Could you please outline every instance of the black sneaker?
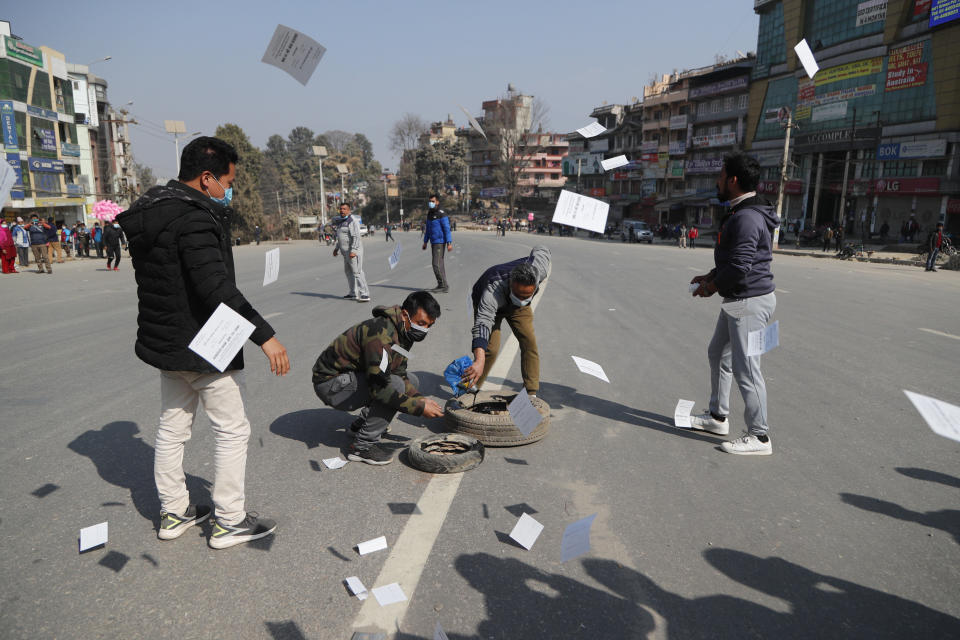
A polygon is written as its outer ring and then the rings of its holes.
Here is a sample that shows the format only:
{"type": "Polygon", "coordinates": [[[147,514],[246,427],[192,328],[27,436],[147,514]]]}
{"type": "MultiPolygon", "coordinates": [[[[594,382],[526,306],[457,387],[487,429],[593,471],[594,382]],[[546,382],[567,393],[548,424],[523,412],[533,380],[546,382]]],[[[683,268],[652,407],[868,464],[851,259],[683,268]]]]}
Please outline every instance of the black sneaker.
{"type": "Polygon", "coordinates": [[[347,294],[341,297],[344,299],[348,299],[349,300],[356,299],[356,295],[354,294],[347,294]]]}
{"type": "Polygon", "coordinates": [[[171,540],[179,537],[189,528],[196,524],[203,522],[210,516],[211,510],[210,506],[200,505],[190,505],[186,510],[184,514],[180,516],[162,511],[160,521],[158,532],[158,538],[164,540],[171,540]]]}
{"type": "Polygon", "coordinates": [[[237,525],[226,525],[214,519],[213,532],[209,540],[209,547],[216,549],[224,549],[239,544],[245,543],[271,535],[276,530],[276,523],[272,520],[259,518],[254,513],[247,513],[245,519],[237,525]]]}
{"type": "Polygon", "coordinates": [[[348,460],[367,463],[373,465],[385,465],[391,463],[393,458],[391,453],[377,445],[372,445],[367,449],[357,449],[355,445],[351,445],[347,456],[348,460]]]}

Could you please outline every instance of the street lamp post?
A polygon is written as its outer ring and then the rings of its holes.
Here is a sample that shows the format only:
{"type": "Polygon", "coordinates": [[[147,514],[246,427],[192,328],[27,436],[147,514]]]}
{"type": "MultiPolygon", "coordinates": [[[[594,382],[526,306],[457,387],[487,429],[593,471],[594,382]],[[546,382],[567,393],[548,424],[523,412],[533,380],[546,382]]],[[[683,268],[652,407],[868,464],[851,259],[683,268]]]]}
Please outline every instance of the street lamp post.
{"type": "MultiPolygon", "coordinates": [[[[792,111],[787,107],[783,107],[778,114],[781,120],[783,112],[786,111],[787,116],[785,140],[781,171],[780,181],[776,212],[778,217],[781,221],[784,197],[785,186],[787,179],[787,175],[789,159],[789,149],[792,127],[793,129],[792,111]]],[[[774,231],[773,242],[773,246],[777,247],[779,243],[780,225],[778,225],[774,231]]]]}
{"type": "Polygon", "coordinates": [[[312,149],[313,155],[318,158],[320,171],[321,203],[321,217],[322,225],[326,226],[326,202],[322,163],[323,159],[328,156],[328,153],[325,146],[313,146],[312,149]]]}
{"type": "Polygon", "coordinates": [[[384,194],[385,202],[384,204],[385,208],[386,220],[386,224],[389,224],[389,212],[388,203],[387,188],[388,170],[385,170],[385,173],[383,174],[384,194]]]}
{"type": "MultiPolygon", "coordinates": [[[[174,138],[175,148],[175,154],[177,175],[179,175],[180,167],[179,136],[186,134],[186,129],[184,121],[165,120],[164,125],[166,132],[172,134],[174,138]]],[[[196,131],[185,137],[192,138],[201,134],[201,131],[196,131]]]]}

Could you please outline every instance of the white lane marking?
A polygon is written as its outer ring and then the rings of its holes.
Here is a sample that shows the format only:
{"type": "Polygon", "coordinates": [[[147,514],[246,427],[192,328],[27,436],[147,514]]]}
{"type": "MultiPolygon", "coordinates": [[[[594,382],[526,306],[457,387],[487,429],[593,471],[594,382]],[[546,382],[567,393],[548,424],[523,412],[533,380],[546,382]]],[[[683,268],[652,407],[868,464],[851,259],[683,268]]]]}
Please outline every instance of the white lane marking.
{"type": "Polygon", "coordinates": [[[390,281],[390,278],[386,278],[369,284],[371,285],[369,286],[373,286],[382,284],[390,281]]]}
{"type": "Polygon", "coordinates": [[[687,269],[694,271],[701,271],[701,269],[696,267],[688,266],[687,265],[687,269]]]}
{"type": "Polygon", "coordinates": [[[274,312],[262,317],[266,320],[283,315],[285,313],[283,312],[274,312]]]}
{"type": "MultiPolygon", "coordinates": [[[[386,607],[380,607],[372,598],[365,601],[353,622],[353,629],[374,625],[391,637],[399,630],[414,595],[427,560],[451,505],[464,474],[433,475],[417,504],[420,514],[410,517],[391,549],[390,554],[373,584],[379,586],[395,582],[399,583],[408,597],[407,601],[386,607]]],[[[519,344],[513,335],[502,347],[497,359],[484,385],[484,389],[501,385],[519,350],[519,344]]],[[[535,310],[547,287],[546,280],[531,306],[535,310]]]]}
{"type": "Polygon", "coordinates": [[[776,292],[788,293],[792,293],[790,291],[782,288],[778,288],[777,287],[776,292]]]}
{"type": "Polygon", "coordinates": [[[960,340],[960,336],[932,329],[926,328],[918,328],[918,330],[926,332],[932,334],[957,340],[960,340]]]}

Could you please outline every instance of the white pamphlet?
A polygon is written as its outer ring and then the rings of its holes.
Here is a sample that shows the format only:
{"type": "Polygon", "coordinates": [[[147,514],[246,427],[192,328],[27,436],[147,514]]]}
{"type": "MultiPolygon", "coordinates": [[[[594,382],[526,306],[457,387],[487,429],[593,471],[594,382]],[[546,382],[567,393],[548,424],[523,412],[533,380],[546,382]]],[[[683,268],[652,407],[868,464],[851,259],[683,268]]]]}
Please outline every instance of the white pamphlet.
{"type": "Polygon", "coordinates": [[[701,283],[691,283],[688,289],[691,294],[698,290],[701,285],[701,283]]]}
{"type": "Polygon", "coordinates": [[[480,133],[486,140],[487,137],[484,131],[478,121],[472,116],[468,110],[461,105],[458,105],[468,118],[469,123],[473,129],[480,133]]]}
{"type": "Polygon", "coordinates": [[[388,262],[391,270],[397,266],[401,252],[402,243],[398,243],[394,250],[388,258],[388,262]]]}
{"type": "Polygon", "coordinates": [[[408,359],[411,357],[409,351],[403,348],[397,344],[393,344],[391,348],[396,352],[402,356],[408,359]]]}
{"type": "Polygon", "coordinates": [[[904,392],[927,423],[930,428],[937,434],[952,440],[960,442],[960,407],[936,399],[931,397],[904,390],[904,392]]]}
{"type": "Polygon", "coordinates": [[[512,420],[519,431],[526,437],[539,425],[543,417],[533,405],[526,390],[521,390],[514,399],[508,406],[508,410],[512,420]]]}
{"type": "Polygon", "coordinates": [[[408,599],[397,582],[391,584],[373,589],[372,592],[381,607],[400,602],[406,601],[408,599]]]}
{"type": "Polygon", "coordinates": [[[10,191],[16,182],[17,176],[15,171],[4,157],[0,161],[0,207],[8,201],[10,191]]]}
{"type": "Polygon", "coordinates": [[[356,596],[361,600],[365,600],[367,596],[367,590],[358,577],[357,576],[347,577],[345,581],[352,594],[356,596]]]}
{"type": "Polygon", "coordinates": [[[433,640],[450,640],[442,627],[440,622],[437,621],[433,637],[433,640]]]}
{"type": "Polygon", "coordinates": [[[580,371],[596,377],[609,383],[610,382],[600,364],[575,356],[571,356],[575,362],[580,371]]]}
{"type": "Polygon", "coordinates": [[[324,459],[322,461],[325,466],[329,469],[334,470],[341,468],[349,462],[338,457],[334,458],[324,459]]]}
{"type": "Polygon", "coordinates": [[[96,525],[84,528],[80,530],[79,545],[79,552],[83,552],[90,549],[107,543],[108,539],[108,522],[103,522],[96,525]]]}
{"type": "Polygon", "coordinates": [[[561,544],[561,561],[562,563],[586,553],[590,550],[590,528],[597,514],[594,514],[585,518],[575,522],[567,526],[563,534],[561,544]]]}
{"type": "Polygon", "coordinates": [[[598,122],[594,122],[575,131],[585,138],[590,138],[606,132],[606,128],[598,122]]]}
{"type": "Polygon", "coordinates": [[[627,159],[625,155],[620,155],[609,159],[603,160],[602,159],[600,163],[605,172],[619,167],[624,165],[629,164],[629,160],[627,159]]]}
{"type": "Polygon", "coordinates": [[[291,75],[299,82],[305,86],[326,50],[323,46],[305,34],[283,25],[278,25],[261,61],[279,68],[291,75]]]}
{"type": "Polygon", "coordinates": [[[193,351],[213,365],[218,371],[223,372],[242,348],[244,343],[254,331],[255,326],[225,304],[221,303],[189,344],[189,349],[193,351]]]}
{"type": "Polygon", "coordinates": [[[690,414],[696,402],[680,399],[676,406],[674,416],[674,423],[675,427],[688,428],[692,427],[690,414]]]}
{"type": "Polygon", "coordinates": [[[385,536],[382,536],[377,538],[364,542],[358,544],[357,547],[360,555],[364,555],[387,548],[387,542],[385,536]]]}
{"type": "Polygon", "coordinates": [[[382,372],[386,372],[388,367],[389,361],[388,354],[386,350],[384,349],[382,354],[382,358],[380,362],[379,367],[382,372]]]}
{"type": "Polygon", "coordinates": [[[510,537],[527,550],[530,550],[545,526],[524,512],[518,520],[510,534],[510,537]]]}
{"type": "Polygon", "coordinates": [[[263,286],[267,286],[267,285],[277,281],[279,272],[279,247],[265,252],[265,266],[263,286]]]}
{"type": "Polygon", "coordinates": [[[609,203],[582,195],[566,190],[562,190],[553,215],[552,222],[581,228],[600,233],[605,231],[607,218],[609,211],[609,203]]]}
{"type": "Polygon", "coordinates": [[[775,322],[763,329],[750,332],[748,335],[747,356],[758,356],[771,350],[779,345],[779,321],[775,322]]]}
{"type": "Polygon", "coordinates": [[[802,39],[794,48],[794,49],[802,64],[809,78],[812,79],[819,69],[818,63],[817,63],[806,39],[802,39]]]}

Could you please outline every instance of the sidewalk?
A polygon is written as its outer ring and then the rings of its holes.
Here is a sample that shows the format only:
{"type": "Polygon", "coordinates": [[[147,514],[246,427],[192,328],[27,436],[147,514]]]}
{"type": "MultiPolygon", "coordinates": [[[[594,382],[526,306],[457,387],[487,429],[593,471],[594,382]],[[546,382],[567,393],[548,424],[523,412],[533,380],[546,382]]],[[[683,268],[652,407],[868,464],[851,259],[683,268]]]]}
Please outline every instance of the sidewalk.
{"type": "MultiPolygon", "coordinates": [[[[891,250],[889,245],[875,245],[865,244],[863,248],[864,257],[856,257],[851,260],[862,262],[924,267],[924,263],[920,261],[919,250],[915,250],[913,245],[901,245],[903,250],[891,250]]],[[[781,242],[778,248],[773,250],[775,254],[802,256],[817,258],[836,258],[838,252],[833,249],[824,253],[821,246],[807,246],[798,248],[791,242],[781,242]]]]}

